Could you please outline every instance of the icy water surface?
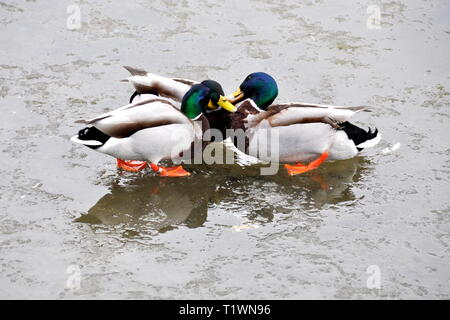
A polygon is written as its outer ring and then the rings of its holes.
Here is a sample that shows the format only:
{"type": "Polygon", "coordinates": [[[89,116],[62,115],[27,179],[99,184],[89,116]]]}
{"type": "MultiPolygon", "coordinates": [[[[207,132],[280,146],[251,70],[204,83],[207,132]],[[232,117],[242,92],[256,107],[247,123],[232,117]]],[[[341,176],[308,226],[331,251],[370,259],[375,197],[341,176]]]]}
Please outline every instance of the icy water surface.
{"type": "Polygon", "coordinates": [[[356,1],[351,4],[340,1],[227,1],[221,4],[211,1],[4,1],[0,1],[0,103],[1,107],[0,256],[0,298],[226,298],[317,298],[342,299],[429,298],[448,299],[450,294],[449,246],[450,242],[449,208],[449,117],[450,5],[448,1],[356,1]],[[381,144],[351,160],[323,164],[321,168],[301,176],[288,177],[282,169],[276,176],[259,176],[259,167],[221,166],[189,166],[192,177],[171,180],[154,176],[150,171],[134,174],[116,171],[114,159],[70,142],[68,138],[81,128],[73,122],[124,105],[132,91],[128,84],[117,81],[128,76],[122,65],[141,67],[158,74],[202,80],[208,78],[220,81],[229,94],[249,72],[265,71],[276,77],[281,91],[277,102],[299,101],[373,106],[374,112],[357,115],[356,124],[378,127],[384,138],[381,144]],[[78,8],[82,17],[79,29],[72,18],[78,8]],[[380,289],[374,288],[373,275],[380,270],[380,289]],[[380,11],[380,25],[370,17],[380,11]]]}

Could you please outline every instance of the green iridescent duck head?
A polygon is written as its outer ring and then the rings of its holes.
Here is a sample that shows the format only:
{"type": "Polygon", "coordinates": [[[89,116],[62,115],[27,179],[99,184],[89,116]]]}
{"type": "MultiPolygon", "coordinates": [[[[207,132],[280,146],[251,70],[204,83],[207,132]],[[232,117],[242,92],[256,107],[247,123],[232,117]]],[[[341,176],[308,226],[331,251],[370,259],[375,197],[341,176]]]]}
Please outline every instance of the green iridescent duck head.
{"type": "Polygon", "coordinates": [[[234,104],[238,103],[248,98],[252,99],[256,104],[259,108],[264,110],[273,103],[278,94],[278,87],[276,82],[273,77],[263,72],[256,72],[248,75],[242,83],[237,91],[233,93],[233,98],[229,101],[234,104]]]}
{"type": "Polygon", "coordinates": [[[228,99],[224,96],[224,92],[221,86],[218,82],[211,80],[205,80],[199,84],[193,85],[185,95],[182,100],[181,109],[182,112],[191,119],[195,119],[201,115],[207,108],[216,109],[220,107],[230,112],[236,112],[236,107],[228,101],[228,99]]]}

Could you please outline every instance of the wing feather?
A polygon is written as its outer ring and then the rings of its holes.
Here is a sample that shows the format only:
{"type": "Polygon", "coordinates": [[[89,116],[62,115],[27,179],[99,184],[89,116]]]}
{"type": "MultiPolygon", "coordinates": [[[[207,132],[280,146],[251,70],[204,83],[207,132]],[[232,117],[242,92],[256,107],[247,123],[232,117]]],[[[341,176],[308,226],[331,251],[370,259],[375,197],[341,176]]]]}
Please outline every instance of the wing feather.
{"type": "Polygon", "coordinates": [[[89,120],[82,120],[82,123],[91,124],[103,132],[113,137],[120,138],[128,137],[140,130],[165,125],[177,123],[182,124],[187,124],[191,121],[173,105],[169,102],[163,99],[151,99],[142,101],[122,107],[89,120]]]}
{"type": "Polygon", "coordinates": [[[178,78],[173,78],[171,79],[175,81],[189,86],[192,87],[192,86],[200,83],[200,82],[188,79],[178,78]]]}
{"type": "Polygon", "coordinates": [[[144,76],[147,75],[147,71],[129,66],[122,66],[128,71],[129,71],[132,76],[136,76],[136,75],[140,76],[144,76]]]}
{"type": "Polygon", "coordinates": [[[252,120],[254,126],[261,121],[267,119],[272,127],[294,125],[292,124],[309,123],[327,123],[336,128],[337,123],[347,121],[355,114],[362,111],[371,111],[365,106],[343,106],[325,105],[306,103],[287,103],[281,104],[272,105],[264,112],[257,115],[252,120]]]}

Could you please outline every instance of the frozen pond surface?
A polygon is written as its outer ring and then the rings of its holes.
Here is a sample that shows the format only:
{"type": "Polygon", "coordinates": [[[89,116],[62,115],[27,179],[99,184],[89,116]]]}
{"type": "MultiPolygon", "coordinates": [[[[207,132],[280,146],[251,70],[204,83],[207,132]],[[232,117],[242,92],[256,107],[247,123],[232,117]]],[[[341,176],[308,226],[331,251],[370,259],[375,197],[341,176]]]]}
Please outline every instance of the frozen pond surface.
{"type": "Polygon", "coordinates": [[[1,106],[0,257],[0,298],[289,298],[419,298],[450,298],[449,246],[450,240],[449,208],[450,160],[449,119],[450,3],[446,1],[358,1],[351,5],[340,1],[227,1],[221,4],[211,1],[95,1],[0,1],[0,102],[1,106]],[[128,76],[122,65],[141,67],[158,74],[203,80],[209,78],[220,81],[228,94],[252,71],[265,71],[276,77],[281,91],[277,102],[299,101],[374,106],[374,113],[360,114],[354,121],[364,126],[377,126],[384,141],[355,159],[324,164],[320,169],[301,176],[288,177],[282,169],[276,176],[260,176],[258,168],[242,168],[238,166],[190,166],[191,178],[169,180],[160,178],[148,171],[136,174],[118,172],[114,159],[71,143],[68,138],[81,128],[73,122],[124,105],[132,91],[128,84],[117,81],[128,76]],[[381,274],[381,289],[369,289],[367,267],[377,265],[381,274]],[[72,4],[78,5],[81,13],[81,29],[69,30],[67,26],[72,4]],[[381,15],[379,29],[369,17],[379,8],[381,15]],[[75,279],[80,272],[80,288],[75,279]]]}

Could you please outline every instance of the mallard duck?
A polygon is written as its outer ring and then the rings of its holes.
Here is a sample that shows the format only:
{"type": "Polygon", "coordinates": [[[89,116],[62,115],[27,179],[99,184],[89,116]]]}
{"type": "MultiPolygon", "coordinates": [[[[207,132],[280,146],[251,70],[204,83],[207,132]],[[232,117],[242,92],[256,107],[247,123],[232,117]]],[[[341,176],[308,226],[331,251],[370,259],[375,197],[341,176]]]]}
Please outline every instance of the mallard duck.
{"type": "Polygon", "coordinates": [[[222,107],[234,111],[235,107],[228,102],[226,98],[222,96],[223,90],[217,82],[209,80],[191,86],[189,90],[184,94],[181,103],[180,110],[172,100],[151,94],[147,95],[143,100],[137,101],[115,110],[98,116],[92,119],[76,121],[90,126],[79,131],[78,135],[71,138],[72,141],[86,146],[99,152],[107,154],[117,158],[118,167],[130,171],[140,171],[148,165],[161,176],[185,176],[190,174],[180,166],[165,168],[158,165],[161,160],[172,159],[177,159],[184,153],[190,150],[193,142],[202,141],[203,130],[207,129],[208,125],[203,114],[207,107],[215,108],[222,107]],[[201,128],[198,122],[193,120],[201,120],[203,124],[201,128]],[[123,159],[134,159],[128,161],[123,159]]]}
{"type": "MultiPolygon", "coordinates": [[[[130,98],[130,103],[139,99],[144,99],[149,94],[157,95],[171,99],[177,102],[181,100],[185,93],[194,85],[199,83],[198,81],[181,78],[170,78],[150,73],[144,70],[128,66],[123,66],[132,75],[124,81],[129,82],[134,87],[135,91],[130,98]]],[[[224,101],[222,106],[216,107],[210,103],[208,108],[204,114],[208,122],[210,128],[218,129],[222,135],[212,135],[210,142],[217,142],[222,141],[225,136],[225,132],[227,128],[227,122],[223,119],[227,119],[227,113],[236,111],[236,108],[230,103],[224,101]]],[[[225,95],[222,88],[219,83],[209,80],[202,81],[220,93],[223,97],[225,95]]],[[[265,93],[267,88],[263,87],[265,93]]]]}
{"type": "Polygon", "coordinates": [[[361,106],[353,107],[324,105],[305,103],[291,103],[271,105],[278,93],[278,88],[274,79],[268,74],[258,71],[247,76],[236,92],[232,94],[229,101],[234,104],[241,103],[236,114],[224,115],[224,121],[227,127],[233,129],[241,129],[245,130],[246,144],[245,152],[262,160],[270,161],[270,155],[259,154],[257,148],[259,143],[267,138],[267,132],[277,128],[279,136],[279,162],[298,162],[294,165],[284,164],[290,176],[316,169],[324,160],[340,160],[352,158],[364,149],[376,145],[380,140],[381,136],[377,129],[365,131],[347,121],[355,114],[362,111],[370,111],[367,107],[361,106]],[[315,159],[306,165],[299,162],[315,159]]]}
{"type": "MultiPolygon", "coordinates": [[[[131,76],[124,81],[131,83],[135,90],[130,99],[130,103],[136,100],[136,98],[143,99],[149,94],[157,95],[172,99],[177,102],[181,100],[185,93],[194,85],[199,83],[198,81],[181,78],[170,78],[150,73],[144,70],[128,66],[124,66],[125,69],[130,72],[131,76]]],[[[225,132],[227,128],[225,119],[227,118],[227,113],[236,111],[236,108],[231,104],[224,104],[224,107],[217,107],[209,103],[209,107],[204,114],[208,122],[210,128],[218,129],[222,135],[214,135],[210,138],[210,142],[221,142],[225,136],[225,132]]],[[[223,96],[225,95],[222,88],[219,83],[209,80],[205,80],[204,83],[206,83],[217,91],[223,96]]]]}

